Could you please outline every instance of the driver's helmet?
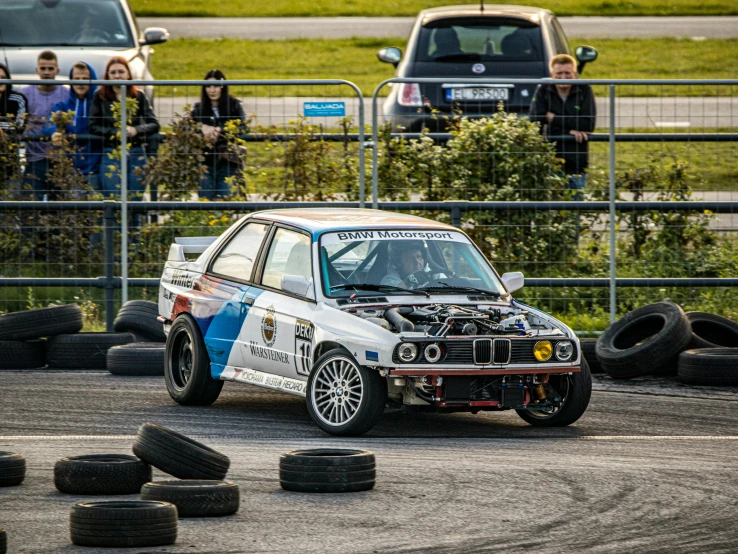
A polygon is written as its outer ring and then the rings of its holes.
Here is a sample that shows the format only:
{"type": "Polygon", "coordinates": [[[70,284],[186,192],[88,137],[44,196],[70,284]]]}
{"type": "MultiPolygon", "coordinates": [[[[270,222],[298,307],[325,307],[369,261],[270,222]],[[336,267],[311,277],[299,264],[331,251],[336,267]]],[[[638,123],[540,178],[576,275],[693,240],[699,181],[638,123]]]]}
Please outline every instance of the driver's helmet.
{"type": "Polygon", "coordinates": [[[391,243],[389,249],[389,257],[390,261],[394,266],[399,268],[402,261],[402,257],[404,253],[409,251],[420,250],[426,263],[428,262],[428,257],[426,248],[424,242],[419,240],[400,240],[391,243]]]}

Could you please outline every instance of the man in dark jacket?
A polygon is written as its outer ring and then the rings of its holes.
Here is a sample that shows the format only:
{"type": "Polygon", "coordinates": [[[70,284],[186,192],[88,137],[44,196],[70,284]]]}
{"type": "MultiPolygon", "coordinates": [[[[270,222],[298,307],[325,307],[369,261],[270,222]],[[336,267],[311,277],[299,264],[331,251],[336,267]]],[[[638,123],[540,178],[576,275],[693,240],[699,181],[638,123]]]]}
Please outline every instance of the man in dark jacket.
{"type": "MultiPolygon", "coordinates": [[[[100,191],[99,172],[102,154],[102,140],[89,138],[89,118],[96,86],[86,85],[73,85],[68,99],[55,105],[51,112],[52,117],[55,112],[75,112],[73,123],[66,126],[66,133],[76,135],[77,152],[74,156],[74,166],[85,178],[91,189],[95,191],[100,191]]],[[[97,79],[96,73],[92,67],[84,62],[78,62],[73,65],[69,76],[70,80],[93,80],[97,79]]],[[[56,144],[61,138],[61,134],[52,122],[44,130],[44,134],[51,135],[56,144]]]]}
{"type": "MultiPolygon", "coordinates": [[[[577,190],[584,189],[586,184],[586,172],[588,165],[588,137],[594,131],[596,120],[596,109],[594,96],[590,85],[559,85],[547,84],[538,86],[528,113],[531,120],[541,123],[542,129],[546,126],[546,136],[557,136],[572,135],[570,139],[556,141],[557,156],[564,159],[564,171],[569,177],[570,188],[577,190]]],[[[571,56],[562,54],[552,58],[549,65],[552,79],[577,79],[576,62],[571,56]]]]}

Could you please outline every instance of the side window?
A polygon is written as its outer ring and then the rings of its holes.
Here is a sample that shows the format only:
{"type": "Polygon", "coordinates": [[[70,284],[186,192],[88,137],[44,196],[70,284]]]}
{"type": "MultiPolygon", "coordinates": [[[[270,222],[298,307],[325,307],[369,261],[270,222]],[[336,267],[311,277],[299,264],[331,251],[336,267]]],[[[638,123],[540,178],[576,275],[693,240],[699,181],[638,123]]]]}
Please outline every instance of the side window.
{"type": "Polygon", "coordinates": [[[263,273],[262,284],[269,287],[281,290],[281,280],[283,275],[295,275],[302,276],[309,280],[312,276],[311,265],[310,238],[306,235],[289,230],[281,228],[275,232],[268,254],[263,273]]]}
{"type": "Polygon", "coordinates": [[[249,223],[236,234],[220,252],[211,267],[213,273],[241,280],[247,281],[251,279],[252,271],[261,245],[265,236],[267,225],[258,223],[249,223]]]}
{"type": "Polygon", "coordinates": [[[557,51],[556,54],[571,54],[570,48],[566,39],[566,36],[558,20],[554,17],[551,21],[552,22],[553,38],[554,44],[557,51]]]}

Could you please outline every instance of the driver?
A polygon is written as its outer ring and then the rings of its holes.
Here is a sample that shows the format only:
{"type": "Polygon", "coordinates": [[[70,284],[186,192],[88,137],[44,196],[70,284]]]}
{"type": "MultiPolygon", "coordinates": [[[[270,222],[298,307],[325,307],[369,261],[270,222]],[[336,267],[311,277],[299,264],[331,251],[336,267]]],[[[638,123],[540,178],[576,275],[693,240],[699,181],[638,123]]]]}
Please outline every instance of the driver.
{"type": "Polygon", "coordinates": [[[421,241],[399,241],[390,244],[389,261],[387,272],[380,282],[381,285],[386,285],[413,289],[428,283],[431,277],[430,268],[426,262],[426,249],[421,241]]]}

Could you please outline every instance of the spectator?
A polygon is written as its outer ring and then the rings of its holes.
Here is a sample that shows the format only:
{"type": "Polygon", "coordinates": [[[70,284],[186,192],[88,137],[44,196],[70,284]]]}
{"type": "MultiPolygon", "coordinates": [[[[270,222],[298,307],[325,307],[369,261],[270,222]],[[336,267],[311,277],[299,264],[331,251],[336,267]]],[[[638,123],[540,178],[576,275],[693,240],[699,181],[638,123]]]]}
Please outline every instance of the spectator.
{"type": "MultiPolygon", "coordinates": [[[[531,104],[529,112],[530,120],[539,122],[547,127],[546,135],[551,136],[573,135],[573,139],[556,141],[557,156],[564,159],[564,171],[569,177],[569,187],[577,191],[583,190],[586,185],[586,172],[588,165],[588,138],[595,128],[596,109],[594,96],[590,85],[561,85],[545,84],[538,87],[531,104]]],[[[552,79],[577,79],[575,59],[568,55],[562,54],[553,57],[549,64],[552,79]]],[[[581,192],[577,192],[575,197],[581,200],[581,192]]]]}
{"type": "MultiPolygon", "coordinates": [[[[120,145],[120,122],[113,116],[113,104],[121,101],[122,90],[121,86],[102,85],[95,93],[90,114],[90,133],[102,136],[103,144],[102,160],[99,173],[101,186],[104,195],[120,194],[120,162],[112,152],[120,145]]],[[[146,153],[144,147],[148,137],[158,132],[160,125],[144,93],[133,85],[128,85],[126,91],[127,97],[136,100],[138,105],[134,111],[130,104],[127,109],[131,117],[132,125],[127,125],[128,149],[127,171],[128,190],[133,193],[143,193],[143,185],[135,170],[143,167],[146,162],[146,153]]],[[[131,80],[131,73],[125,58],[115,56],[109,60],[105,68],[104,80],[131,80]]]]}
{"type": "MultiPolygon", "coordinates": [[[[201,101],[195,104],[192,113],[192,118],[197,122],[202,124],[202,131],[206,138],[213,146],[206,151],[207,173],[201,185],[203,197],[210,199],[228,196],[230,191],[226,181],[228,177],[236,175],[240,167],[238,153],[229,151],[229,145],[223,133],[223,129],[226,123],[233,120],[245,123],[245,118],[241,102],[229,94],[228,86],[223,84],[214,84],[202,87],[201,96],[201,101]]],[[[206,73],[205,80],[225,80],[226,78],[222,71],[215,69],[206,73]]]]}
{"type": "MultiPolygon", "coordinates": [[[[29,85],[21,89],[27,100],[28,119],[27,117],[26,135],[35,138],[41,136],[46,125],[53,106],[65,99],[68,93],[66,87],[57,85],[29,85]]],[[[49,156],[51,144],[29,139],[26,143],[26,165],[24,179],[24,183],[33,190],[36,199],[55,199],[57,195],[55,191],[50,190],[50,184],[47,179],[50,161],[49,156]]],[[[59,72],[57,57],[51,50],[41,51],[37,59],[36,73],[42,80],[54,80],[59,72]]]]}
{"type": "MultiPolygon", "coordinates": [[[[95,191],[100,191],[99,173],[102,154],[102,146],[100,141],[81,136],[90,134],[89,125],[90,115],[94,94],[98,87],[89,85],[72,85],[68,99],[55,105],[52,109],[52,114],[56,112],[75,112],[73,123],[66,126],[66,133],[77,135],[76,145],[78,150],[74,157],[74,166],[85,178],[91,189],[95,191]]],[[[84,62],[77,62],[73,66],[68,77],[72,80],[93,80],[97,79],[96,73],[92,67],[84,62]]],[[[51,136],[54,143],[58,143],[61,139],[61,134],[53,123],[50,123],[43,132],[51,136]]]]}
{"type": "MultiPolygon", "coordinates": [[[[25,124],[26,108],[26,99],[23,94],[12,90],[12,85],[0,84],[0,131],[10,136],[11,140],[22,134],[25,124]]],[[[15,180],[15,176],[20,175],[19,165],[21,160],[14,156],[17,159],[0,159],[0,184],[4,186],[10,180],[16,188],[18,184],[15,180]]],[[[11,75],[6,65],[0,64],[0,79],[10,79],[11,75]]]]}

